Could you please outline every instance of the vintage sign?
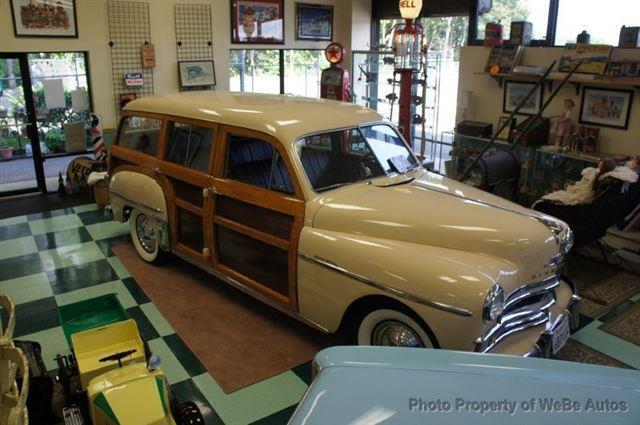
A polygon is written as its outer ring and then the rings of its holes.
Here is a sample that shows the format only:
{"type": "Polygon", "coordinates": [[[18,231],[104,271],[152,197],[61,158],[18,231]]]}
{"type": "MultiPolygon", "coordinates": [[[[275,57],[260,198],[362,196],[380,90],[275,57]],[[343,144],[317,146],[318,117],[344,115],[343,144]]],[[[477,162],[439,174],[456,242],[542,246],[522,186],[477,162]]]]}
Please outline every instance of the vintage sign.
{"type": "Polygon", "coordinates": [[[149,43],[145,43],[142,47],[142,56],[143,68],[147,69],[150,68],[154,68],[156,65],[155,48],[154,44],[149,43]]]}
{"type": "Polygon", "coordinates": [[[125,73],[124,75],[125,81],[125,85],[128,87],[140,87],[144,85],[143,74],[140,72],[133,72],[129,73],[125,73]]]}
{"type": "Polygon", "coordinates": [[[399,0],[399,6],[400,12],[403,19],[413,19],[417,18],[421,10],[422,6],[422,0],[399,0]]]}

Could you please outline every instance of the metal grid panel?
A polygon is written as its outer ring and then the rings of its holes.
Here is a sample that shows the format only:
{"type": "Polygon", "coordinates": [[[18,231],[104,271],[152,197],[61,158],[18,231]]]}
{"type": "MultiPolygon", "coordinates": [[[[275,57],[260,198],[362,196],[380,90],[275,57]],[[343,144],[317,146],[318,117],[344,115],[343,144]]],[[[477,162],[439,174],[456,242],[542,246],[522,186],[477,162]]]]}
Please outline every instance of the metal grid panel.
{"type": "Polygon", "coordinates": [[[112,74],[114,93],[114,101],[116,114],[119,118],[121,112],[120,101],[120,94],[135,93],[138,98],[154,94],[153,73],[153,68],[144,69],[142,61],[142,45],[151,42],[149,11],[149,4],[145,2],[136,2],[114,1],[108,0],[108,22],[109,26],[112,74]],[[139,72],[143,74],[144,84],[140,87],[126,87],[124,81],[124,74],[128,72],[139,72]]]}
{"type": "MultiPolygon", "coordinates": [[[[211,5],[187,4],[176,4],[174,7],[175,29],[177,52],[177,61],[208,61],[213,60],[211,5]]],[[[213,90],[214,86],[204,86],[206,87],[186,88],[182,88],[179,90],[200,90],[208,88],[213,90]]]]}

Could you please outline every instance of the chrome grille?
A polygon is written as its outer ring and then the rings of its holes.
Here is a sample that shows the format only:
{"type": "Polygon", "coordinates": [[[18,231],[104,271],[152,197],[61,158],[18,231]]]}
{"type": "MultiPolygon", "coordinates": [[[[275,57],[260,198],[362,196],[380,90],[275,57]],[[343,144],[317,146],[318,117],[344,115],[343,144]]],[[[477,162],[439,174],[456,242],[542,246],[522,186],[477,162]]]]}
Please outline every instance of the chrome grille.
{"type": "Polygon", "coordinates": [[[554,276],[543,281],[523,286],[509,294],[506,299],[503,312],[494,325],[480,337],[476,341],[476,352],[486,352],[509,336],[524,330],[549,322],[549,309],[556,302],[554,289],[560,284],[558,277],[554,276]]]}

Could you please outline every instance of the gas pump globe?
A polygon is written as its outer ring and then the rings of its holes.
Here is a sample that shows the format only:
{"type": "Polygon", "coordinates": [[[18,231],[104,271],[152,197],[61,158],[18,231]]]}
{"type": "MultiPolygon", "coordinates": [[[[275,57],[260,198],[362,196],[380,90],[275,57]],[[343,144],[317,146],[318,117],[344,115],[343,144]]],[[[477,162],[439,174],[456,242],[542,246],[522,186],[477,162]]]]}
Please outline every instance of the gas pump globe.
{"type": "Polygon", "coordinates": [[[422,59],[425,51],[425,42],[422,26],[415,21],[422,9],[422,0],[399,0],[399,6],[401,15],[405,22],[396,25],[393,30],[394,72],[400,75],[399,118],[398,127],[407,141],[411,144],[411,129],[412,119],[411,108],[413,97],[413,75],[421,70],[423,63],[422,59]]]}

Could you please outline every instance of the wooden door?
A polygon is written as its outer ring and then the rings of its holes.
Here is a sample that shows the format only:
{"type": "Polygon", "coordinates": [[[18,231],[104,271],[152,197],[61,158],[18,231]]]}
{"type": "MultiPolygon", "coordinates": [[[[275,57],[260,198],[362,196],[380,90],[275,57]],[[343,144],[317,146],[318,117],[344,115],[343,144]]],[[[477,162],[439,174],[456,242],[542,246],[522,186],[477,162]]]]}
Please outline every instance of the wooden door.
{"type": "Polygon", "coordinates": [[[163,146],[161,148],[162,158],[156,171],[167,179],[173,189],[174,201],[169,209],[171,234],[171,246],[200,262],[208,264],[211,260],[211,242],[207,236],[210,232],[210,225],[205,218],[211,215],[211,206],[207,199],[208,191],[211,185],[211,173],[213,166],[213,155],[219,126],[213,123],[168,116],[163,146]]]}
{"type": "Polygon", "coordinates": [[[223,125],[219,134],[212,189],[215,200],[212,204],[212,218],[213,226],[211,238],[215,244],[215,267],[226,274],[277,302],[288,305],[293,311],[297,310],[296,274],[298,238],[303,222],[305,204],[301,189],[286,152],[282,145],[274,137],[256,131],[223,125]]]}

